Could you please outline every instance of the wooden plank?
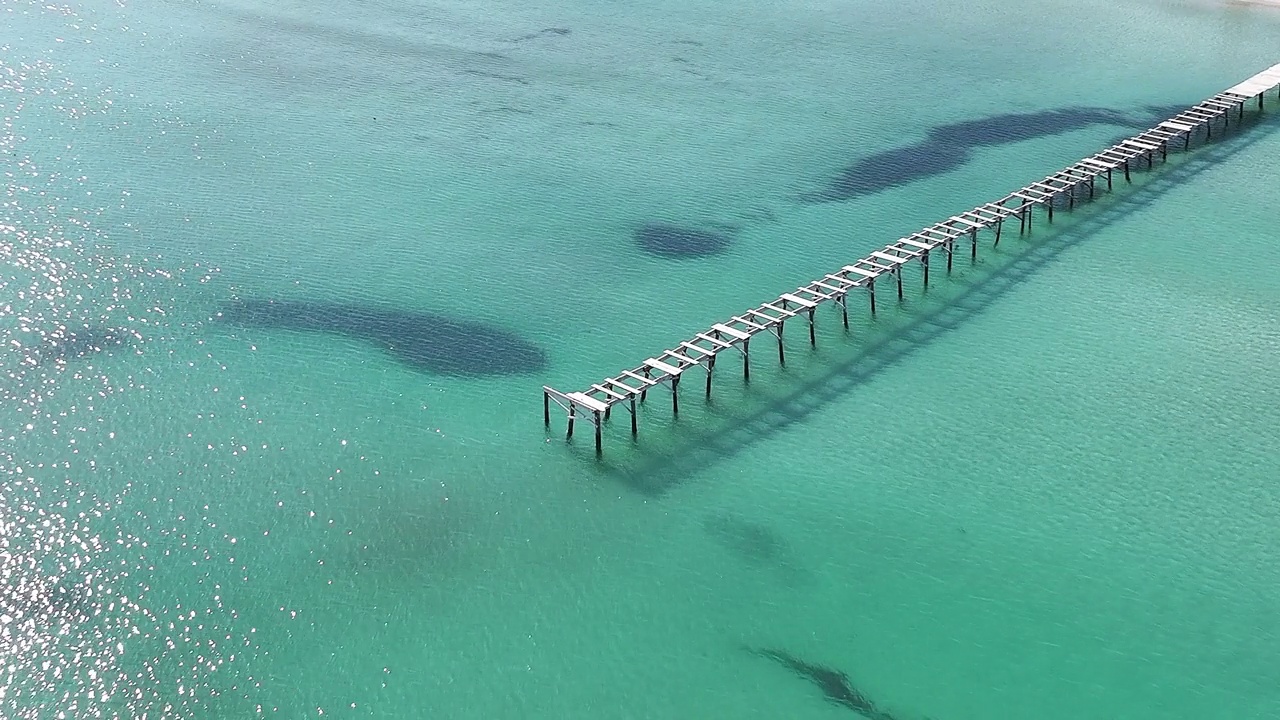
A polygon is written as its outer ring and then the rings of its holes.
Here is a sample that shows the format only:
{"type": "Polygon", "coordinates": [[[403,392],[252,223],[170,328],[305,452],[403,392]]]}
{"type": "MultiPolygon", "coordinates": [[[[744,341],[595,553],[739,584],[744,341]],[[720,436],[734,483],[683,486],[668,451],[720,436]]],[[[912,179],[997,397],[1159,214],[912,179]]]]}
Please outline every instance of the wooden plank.
{"type": "Polygon", "coordinates": [[[1192,125],[1178,123],[1171,120],[1160,123],[1160,127],[1166,127],[1181,132],[1190,132],[1196,128],[1192,125]]]}
{"type": "Polygon", "coordinates": [[[655,386],[659,384],[659,382],[650,378],[645,377],[628,370],[624,370],[620,373],[622,375],[639,381],[645,385],[650,386],[655,386]]]}
{"type": "Polygon", "coordinates": [[[616,379],[611,378],[603,381],[603,382],[616,388],[621,388],[625,390],[625,392],[631,395],[638,395],[641,393],[641,389],[626,384],[621,382],[616,379]]]}
{"type": "Polygon", "coordinates": [[[831,297],[836,294],[843,294],[852,285],[848,283],[839,286],[835,286],[827,284],[821,281],[815,280],[810,283],[811,286],[817,286],[829,291],[829,295],[824,295],[824,297],[831,297]]]}
{"type": "Polygon", "coordinates": [[[932,245],[915,241],[908,238],[901,238],[898,242],[925,250],[931,250],[937,247],[937,243],[932,245]]]}
{"type": "Polygon", "coordinates": [[[1211,121],[1226,113],[1223,112],[1215,112],[1208,110],[1203,110],[1196,108],[1192,108],[1182,112],[1175,118],[1186,118],[1194,120],[1201,124],[1211,121]]]}
{"type": "Polygon", "coordinates": [[[780,295],[780,299],[781,299],[794,303],[805,308],[813,308],[817,306],[817,303],[799,297],[794,294],[784,293],[780,295]]]}
{"type": "MultiPolygon", "coordinates": [[[[899,262],[906,263],[919,257],[922,253],[917,250],[897,247],[896,244],[887,246],[878,252],[885,258],[893,258],[899,262]],[[896,251],[897,255],[893,254],[896,251]]],[[[877,255],[873,251],[872,256],[877,255]]]]}
{"type": "Polygon", "coordinates": [[[743,318],[739,316],[733,316],[732,320],[740,323],[758,331],[766,329],[768,325],[762,325],[743,318]]]}
{"type": "Polygon", "coordinates": [[[844,291],[857,287],[861,287],[865,280],[860,278],[859,280],[850,280],[849,278],[836,275],[829,274],[824,276],[827,279],[844,282],[848,284],[844,291]]]}
{"type": "Polygon", "coordinates": [[[609,405],[580,392],[573,392],[566,395],[574,402],[596,412],[603,412],[608,410],[609,405]]]}
{"type": "Polygon", "coordinates": [[[712,327],[712,328],[729,336],[741,340],[747,340],[751,338],[751,334],[744,333],[736,329],[723,324],[716,323],[712,327]]]}
{"type": "Polygon", "coordinates": [[[758,311],[758,309],[748,310],[747,314],[753,317],[758,317],[763,319],[766,323],[765,327],[770,327],[779,323],[784,320],[794,315],[766,304],[761,307],[768,307],[778,312],[783,313],[782,317],[772,316],[758,311]]]}
{"type": "Polygon", "coordinates": [[[649,358],[643,361],[644,365],[655,369],[660,370],[668,375],[677,376],[683,371],[683,368],[678,368],[660,361],[653,358],[649,358]]]}
{"type": "Polygon", "coordinates": [[[1098,168],[1102,170],[1111,170],[1116,167],[1114,163],[1108,162],[1101,162],[1091,158],[1087,158],[1080,161],[1080,163],[1090,165],[1098,168]]]}
{"type": "Polygon", "coordinates": [[[680,347],[697,351],[703,355],[703,360],[706,357],[711,357],[716,355],[715,351],[707,349],[690,342],[686,341],[680,343],[680,347]]]}
{"type": "Polygon", "coordinates": [[[626,399],[627,395],[616,392],[600,384],[592,384],[591,388],[619,400],[626,399]]]}
{"type": "Polygon", "coordinates": [[[983,229],[990,228],[999,218],[999,216],[991,217],[980,212],[981,208],[978,208],[962,213],[958,216],[961,220],[965,220],[978,225],[979,227],[973,229],[983,229]]]}
{"type": "Polygon", "coordinates": [[[708,342],[723,349],[731,348],[732,344],[715,338],[704,333],[696,333],[697,338],[708,342]]]}
{"type": "Polygon", "coordinates": [[[873,257],[878,258],[897,265],[903,265],[911,259],[909,258],[903,258],[891,255],[883,252],[876,251],[869,254],[873,257]]]}
{"type": "Polygon", "coordinates": [[[1130,139],[1121,144],[1128,144],[1142,148],[1145,150],[1160,150],[1160,145],[1130,139]]]}
{"type": "Polygon", "coordinates": [[[879,273],[870,271],[851,265],[841,268],[845,271],[848,272],[856,273],[870,279],[878,278],[881,273],[879,273]]]}
{"type": "Polygon", "coordinates": [[[1240,103],[1236,102],[1219,101],[1211,98],[1203,101],[1196,106],[1208,106],[1214,108],[1219,108],[1223,110],[1236,110],[1240,103]]]}
{"type": "Polygon", "coordinates": [[[1018,215],[1018,211],[995,203],[988,203],[980,207],[982,209],[1001,215],[1006,218],[1013,217],[1018,215]]]}
{"type": "Polygon", "coordinates": [[[779,313],[785,318],[795,317],[798,313],[774,305],[770,303],[764,303],[760,306],[779,313]]]}
{"type": "Polygon", "coordinates": [[[962,223],[974,229],[986,229],[986,224],[975,222],[960,216],[952,216],[950,220],[962,223]]]}
{"type": "Polygon", "coordinates": [[[1100,157],[1104,159],[1117,161],[1119,163],[1123,163],[1133,159],[1141,153],[1125,148],[1118,149],[1112,148],[1095,155],[1094,157],[1100,157]]]}
{"type": "Polygon", "coordinates": [[[917,234],[930,233],[937,235],[941,235],[944,239],[949,240],[960,238],[967,234],[967,231],[962,231],[950,226],[941,224],[936,224],[923,229],[917,234]]]}
{"type": "Polygon", "coordinates": [[[827,295],[810,289],[806,286],[801,286],[791,293],[784,293],[783,296],[788,295],[798,299],[814,303],[815,306],[828,299],[827,295]],[[805,297],[800,293],[806,293],[813,297],[805,297]]]}
{"type": "Polygon", "coordinates": [[[1011,194],[1012,196],[1021,198],[1035,204],[1040,204],[1050,199],[1050,196],[1036,197],[1026,194],[1021,191],[1017,191],[1011,194]]]}
{"type": "Polygon", "coordinates": [[[683,370],[690,367],[700,365],[700,361],[676,352],[673,350],[664,350],[662,356],[658,359],[662,361],[669,357],[674,360],[684,364],[679,367],[683,370]]]}

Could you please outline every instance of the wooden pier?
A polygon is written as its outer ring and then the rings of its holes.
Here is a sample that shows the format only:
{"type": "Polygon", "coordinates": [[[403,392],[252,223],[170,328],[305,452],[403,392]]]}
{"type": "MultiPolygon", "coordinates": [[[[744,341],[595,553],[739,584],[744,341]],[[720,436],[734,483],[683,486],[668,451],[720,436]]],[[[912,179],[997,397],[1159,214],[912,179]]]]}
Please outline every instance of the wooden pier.
{"type": "Polygon", "coordinates": [[[988,231],[998,246],[1006,221],[1017,222],[1020,235],[1030,229],[1037,206],[1051,223],[1056,206],[1064,202],[1072,210],[1076,203],[1093,199],[1099,178],[1111,191],[1117,170],[1130,182],[1133,167],[1152,167],[1157,154],[1164,162],[1171,148],[1189,151],[1193,137],[1211,139],[1218,123],[1223,130],[1242,119],[1247,104],[1255,101],[1258,112],[1264,110],[1267,93],[1280,88],[1280,68],[1280,63],[1140,133],[995,201],[954,216],[894,242],[812,282],[719,323],[638,365],[578,392],[563,392],[544,385],[544,421],[549,428],[553,401],[568,413],[566,438],[571,440],[577,419],[593,424],[597,455],[602,451],[602,429],[617,404],[629,413],[632,436],[638,433],[637,403],[644,403],[649,392],[662,386],[670,390],[673,414],[679,415],[680,382],[685,372],[699,366],[705,379],[705,396],[710,399],[717,358],[725,351],[742,358],[743,378],[750,380],[751,363],[750,342],[756,335],[767,334],[776,338],[778,362],[785,364],[784,329],[787,320],[797,319],[807,325],[810,345],[816,345],[816,310],[827,302],[839,309],[844,326],[848,328],[849,294],[867,292],[871,314],[877,311],[876,283],[893,282],[898,300],[903,300],[903,267],[919,262],[925,287],[929,284],[931,261],[945,260],[946,272],[951,272],[955,254],[968,249],[971,261],[977,257],[979,232],[988,231]]]}

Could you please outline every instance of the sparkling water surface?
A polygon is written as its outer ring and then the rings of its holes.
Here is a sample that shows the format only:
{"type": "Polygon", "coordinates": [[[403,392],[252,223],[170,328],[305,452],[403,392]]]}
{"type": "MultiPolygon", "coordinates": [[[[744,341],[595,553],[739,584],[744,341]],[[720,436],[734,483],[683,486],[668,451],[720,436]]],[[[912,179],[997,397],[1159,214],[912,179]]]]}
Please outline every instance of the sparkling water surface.
{"type": "Polygon", "coordinates": [[[574,3],[0,2],[0,144],[6,181],[0,246],[0,718],[790,718],[857,717],[779,656],[842,672],[885,720],[1016,718],[1248,719],[1280,717],[1280,496],[1274,488],[1280,443],[1277,207],[1280,125],[1273,112],[1079,211],[935,275],[927,294],[910,274],[906,302],[853,310],[847,336],[831,310],[819,315],[816,351],[797,326],[782,370],[761,342],[748,388],[730,364],[708,405],[693,387],[676,422],[661,392],[641,412],[638,444],[616,417],[597,463],[586,432],[566,447],[561,418],[542,428],[540,385],[575,390],[920,227],[1000,196],[1280,61],[1280,11],[1200,0],[743,3],[574,3]]]}

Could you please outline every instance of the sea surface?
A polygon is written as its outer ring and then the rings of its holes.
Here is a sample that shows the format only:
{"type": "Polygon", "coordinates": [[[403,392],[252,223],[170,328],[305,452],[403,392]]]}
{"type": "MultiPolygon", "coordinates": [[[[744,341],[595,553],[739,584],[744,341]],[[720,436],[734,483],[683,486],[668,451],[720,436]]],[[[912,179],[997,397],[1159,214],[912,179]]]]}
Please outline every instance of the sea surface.
{"type": "Polygon", "coordinates": [[[848,334],[824,307],[814,351],[799,324],[788,334],[785,370],[761,340],[749,386],[723,365],[710,404],[692,380],[676,421],[664,390],[649,397],[634,444],[622,412],[607,427],[598,461],[587,424],[566,444],[562,412],[543,428],[541,385],[575,391],[903,235],[1014,190],[1280,61],[1280,11],[1200,0],[846,0],[709,2],[172,0],[0,0],[0,547],[0,718],[837,719],[859,715],[824,696],[819,667],[877,709],[870,720],[1280,718],[1280,120],[1280,100],[1233,132],[1068,214],[940,270],[925,293],[910,273],[904,303],[883,292],[877,317],[855,304],[848,334]]]}

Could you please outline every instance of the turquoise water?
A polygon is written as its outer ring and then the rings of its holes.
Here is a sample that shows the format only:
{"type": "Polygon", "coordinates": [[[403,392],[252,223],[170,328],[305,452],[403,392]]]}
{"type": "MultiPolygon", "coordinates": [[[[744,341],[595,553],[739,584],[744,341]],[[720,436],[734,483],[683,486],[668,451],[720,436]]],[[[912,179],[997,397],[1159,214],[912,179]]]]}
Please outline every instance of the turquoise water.
{"type": "Polygon", "coordinates": [[[1161,108],[1191,104],[1279,61],[1280,12],[1196,2],[894,2],[617,5],[516,3],[326,6],[302,3],[43,4],[0,0],[0,81],[6,180],[0,296],[0,573],[0,717],[78,717],[853,718],[802,677],[744,648],[774,648],[840,671],[893,718],[1271,718],[1280,715],[1276,463],[1280,459],[1276,224],[1280,130],[1275,114],[1023,239],[1008,239],[897,308],[853,313],[852,340],[824,313],[815,352],[796,328],[783,372],[761,347],[750,388],[723,372],[710,406],[691,393],[674,423],[661,395],[643,412],[638,446],[616,420],[597,464],[585,433],[566,448],[560,418],[543,431],[539,385],[577,389],[922,226],[997,197],[1132,132],[1125,124],[1041,125],[1007,143],[985,134],[933,176],[882,184],[846,201],[805,202],[854,164],[968,122],[998,136],[1003,114],[1109,107],[1138,123],[1161,108]],[[728,250],[708,257],[658,258],[633,241],[646,222],[720,232],[728,250]]]}

